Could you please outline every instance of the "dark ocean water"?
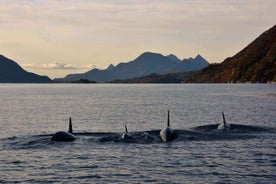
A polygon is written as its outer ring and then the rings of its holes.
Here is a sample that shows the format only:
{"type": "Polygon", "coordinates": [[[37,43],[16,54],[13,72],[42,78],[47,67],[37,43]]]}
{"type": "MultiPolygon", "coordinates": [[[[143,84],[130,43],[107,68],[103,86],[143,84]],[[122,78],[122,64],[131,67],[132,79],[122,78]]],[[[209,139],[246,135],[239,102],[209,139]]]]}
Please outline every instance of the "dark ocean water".
{"type": "Polygon", "coordinates": [[[276,183],[276,85],[262,84],[226,84],[156,85],[147,84],[143,85],[91,84],[0,84],[0,183],[276,183]],[[77,138],[74,142],[59,142],[51,141],[51,135],[60,130],[68,130],[68,117],[72,117],[74,131],[77,138]],[[161,129],[166,126],[167,118],[167,109],[171,112],[171,126],[177,133],[177,137],[173,142],[163,143],[158,136],[161,129]],[[216,131],[217,124],[222,122],[221,111],[224,111],[227,123],[232,124],[232,131],[216,131]],[[126,123],[133,139],[127,141],[120,139],[126,123]]]}

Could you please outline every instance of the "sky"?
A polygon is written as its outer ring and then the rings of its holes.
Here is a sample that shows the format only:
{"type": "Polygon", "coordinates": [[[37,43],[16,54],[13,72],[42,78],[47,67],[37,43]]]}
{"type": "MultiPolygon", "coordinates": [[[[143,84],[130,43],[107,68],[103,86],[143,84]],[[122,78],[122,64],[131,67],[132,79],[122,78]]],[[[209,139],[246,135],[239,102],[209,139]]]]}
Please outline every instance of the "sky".
{"type": "Polygon", "coordinates": [[[26,70],[32,72],[52,78],[63,77],[71,73],[83,73],[94,68],[105,69],[111,64],[115,65],[133,60],[146,51],[160,53],[164,55],[174,54],[180,59],[195,57],[198,53],[211,63],[220,63],[226,58],[232,56],[245,47],[262,33],[276,24],[276,0],[270,0],[150,0],[20,0],[0,0],[0,53],[16,62],[26,70]]]}

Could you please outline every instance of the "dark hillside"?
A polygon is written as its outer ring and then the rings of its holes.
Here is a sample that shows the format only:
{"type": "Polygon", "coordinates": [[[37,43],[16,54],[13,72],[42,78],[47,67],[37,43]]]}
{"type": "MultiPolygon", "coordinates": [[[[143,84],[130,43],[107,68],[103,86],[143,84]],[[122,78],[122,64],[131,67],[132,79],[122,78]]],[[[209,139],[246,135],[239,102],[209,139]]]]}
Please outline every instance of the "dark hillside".
{"type": "Polygon", "coordinates": [[[48,77],[44,76],[40,76],[36,74],[28,72],[23,69],[15,62],[7,58],[2,55],[0,55],[0,83],[48,83],[53,82],[48,77]]]}
{"type": "Polygon", "coordinates": [[[202,83],[226,83],[231,82],[235,83],[242,82],[242,83],[247,82],[255,83],[256,82],[264,83],[273,81],[276,82],[276,25],[266,31],[262,34],[245,48],[238,53],[234,56],[226,59],[220,64],[212,64],[205,68],[199,72],[190,80],[187,82],[202,83]]]}

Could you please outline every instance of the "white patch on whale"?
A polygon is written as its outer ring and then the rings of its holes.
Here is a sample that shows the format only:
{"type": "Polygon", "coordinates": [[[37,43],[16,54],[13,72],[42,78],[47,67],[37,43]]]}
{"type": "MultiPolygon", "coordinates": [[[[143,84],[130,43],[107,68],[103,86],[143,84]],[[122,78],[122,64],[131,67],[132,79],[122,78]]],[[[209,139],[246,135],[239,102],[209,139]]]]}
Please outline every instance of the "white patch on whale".
{"type": "Polygon", "coordinates": [[[128,132],[127,125],[125,125],[125,133],[122,134],[121,138],[126,140],[127,139],[131,139],[132,137],[128,132]]]}
{"type": "Polygon", "coordinates": [[[175,137],[175,133],[173,129],[171,128],[170,127],[170,116],[169,111],[168,109],[168,114],[167,127],[162,129],[160,132],[160,136],[161,140],[165,142],[172,141],[175,137]]]}
{"type": "Polygon", "coordinates": [[[223,119],[223,123],[219,124],[217,128],[219,130],[231,130],[231,125],[227,123],[226,124],[224,112],[222,112],[223,119]]]}

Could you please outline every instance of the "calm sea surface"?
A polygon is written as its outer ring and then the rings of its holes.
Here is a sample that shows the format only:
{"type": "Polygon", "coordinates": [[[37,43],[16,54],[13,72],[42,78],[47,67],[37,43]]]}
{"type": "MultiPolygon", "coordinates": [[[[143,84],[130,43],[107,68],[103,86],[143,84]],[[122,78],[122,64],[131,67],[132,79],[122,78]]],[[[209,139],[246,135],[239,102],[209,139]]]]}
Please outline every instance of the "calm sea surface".
{"type": "Polygon", "coordinates": [[[0,183],[270,183],[276,183],[276,85],[262,84],[206,84],[161,85],[147,84],[134,85],[112,84],[0,84],[0,183]],[[73,127],[77,140],[73,142],[57,142],[51,141],[51,136],[56,132],[61,130],[68,131],[68,117],[72,117],[73,127]],[[178,133],[178,137],[172,142],[164,143],[158,138],[158,132],[167,124],[167,110],[170,110],[171,120],[171,126],[178,133]],[[228,132],[215,130],[214,125],[222,122],[221,111],[224,111],[227,123],[233,124],[234,129],[228,132]],[[129,131],[134,137],[134,141],[125,141],[120,138],[126,123],[129,131]]]}

